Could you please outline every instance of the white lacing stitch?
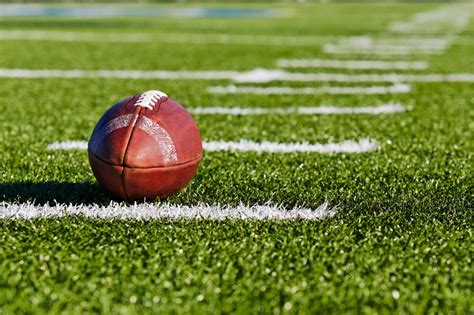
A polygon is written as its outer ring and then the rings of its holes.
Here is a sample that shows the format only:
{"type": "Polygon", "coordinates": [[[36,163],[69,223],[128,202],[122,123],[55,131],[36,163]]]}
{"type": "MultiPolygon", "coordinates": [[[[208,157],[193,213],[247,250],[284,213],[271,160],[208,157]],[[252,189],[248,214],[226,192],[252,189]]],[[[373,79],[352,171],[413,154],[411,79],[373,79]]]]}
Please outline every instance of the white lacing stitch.
{"type": "Polygon", "coordinates": [[[138,100],[135,104],[134,106],[139,106],[153,110],[155,105],[157,101],[164,97],[168,96],[164,93],[160,91],[156,90],[151,90],[145,92],[141,94],[138,100]]]}

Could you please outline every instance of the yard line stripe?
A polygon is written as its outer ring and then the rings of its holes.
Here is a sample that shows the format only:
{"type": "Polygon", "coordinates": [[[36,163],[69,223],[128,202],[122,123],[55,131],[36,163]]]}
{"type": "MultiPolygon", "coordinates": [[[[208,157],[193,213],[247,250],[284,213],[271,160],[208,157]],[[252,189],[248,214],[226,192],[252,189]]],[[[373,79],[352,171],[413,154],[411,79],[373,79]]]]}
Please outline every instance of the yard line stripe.
{"type": "Polygon", "coordinates": [[[242,73],[238,71],[177,71],[157,70],[153,71],[131,70],[80,70],[76,69],[70,70],[63,70],[51,69],[41,70],[19,69],[0,69],[0,77],[19,78],[107,78],[130,79],[190,79],[213,80],[227,80],[238,76],[242,73]]]}
{"type": "Polygon", "coordinates": [[[33,31],[11,30],[0,31],[0,40],[18,40],[41,41],[58,41],[75,42],[79,41],[88,42],[129,42],[133,43],[138,42],[144,42],[152,40],[152,36],[138,33],[96,33],[82,32],[60,31],[33,31]]]}
{"type": "MultiPolygon", "coordinates": [[[[295,153],[302,152],[327,154],[334,153],[361,153],[375,150],[379,148],[379,142],[371,139],[363,138],[358,141],[348,140],[338,143],[324,143],[326,144],[304,142],[294,143],[281,143],[265,141],[260,142],[256,142],[245,140],[241,140],[237,142],[217,141],[203,142],[203,149],[207,151],[229,151],[252,152],[283,153],[295,153]]],[[[62,142],[55,142],[47,146],[47,150],[71,150],[76,149],[83,150],[87,150],[87,141],[64,141],[62,142]]]]}
{"type": "Polygon", "coordinates": [[[373,74],[367,74],[323,73],[306,73],[290,72],[282,70],[265,69],[260,68],[255,70],[240,73],[231,79],[236,82],[251,83],[278,81],[320,82],[372,82],[376,83],[385,82],[474,82],[474,74],[470,73],[431,74],[403,74],[395,73],[373,74]]]}
{"type": "Polygon", "coordinates": [[[375,55],[400,56],[409,55],[439,55],[443,53],[443,49],[431,49],[433,48],[418,49],[402,47],[395,48],[383,47],[363,48],[365,47],[342,47],[338,45],[330,44],[325,44],[323,47],[323,51],[326,53],[331,54],[348,55],[346,54],[375,55]]]}
{"type": "Polygon", "coordinates": [[[361,36],[342,37],[337,44],[347,46],[355,47],[363,47],[367,48],[369,47],[374,48],[374,46],[400,46],[415,47],[413,46],[422,47],[437,47],[444,48],[455,38],[452,35],[448,36],[444,36],[438,37],[433,37],[429,38],[425,37],[412,37],[414,36],[406,37],[381,37],[361,36]]]}
{"type": "Polygon", "coordinates": [[[360,50],[368,49],[384,51],[388,51],[393,50],[403,52],[414,52],[434,50],[442,50],[446,48],[448,44],[439,44],[435,43],[429,44],[424,44],[420,43],[417,45],[416,43],[410,44],[369,44],[365,45],[361,44],[360,45],[349,42],[341,42],[334,46],[344,49],[362,49],[360,50]]]}
{"type": "Polygon", "coordinates": [[[308,73],[290,72],[279,69],[269,69],[259,68],[248,71],[220,70],[198,71],[188,71],[156,70],[152,71],[132,70],[69,70],[47,69],[43,70],[23,69],[0,69],[0,77],[7,78],[103,78],[130,79],[156,79],[179,80],[228,80],[236,82],[249,83],[255,83],[277,81],[323,82],[374,82],[378,83],[383,82],[474,82],[474,74],[470,73],[455,73],[441,74],[437,73],[417,74],[401,74],[397,73],[369,74],[365,73],[359,74],[331,73],[308,73]]]}
{"type": "Polygon", "coordinates": [[[79,140],[71,140],[69,141],[55,142],[47,146],[47,149],[50,150],[56,151],[57,150],[76,150],[74,149],[83,150],[87,150],[88,148],[88,143],[87,141],[79,140]]]}
{"type": "Polygon", "coordinates": [[[136,220],[144,221],[155,220],[250,220],[267,220],[271,221],[290,220],[318,220],[333,217],[336,213],[336,208],[330,206],[327,202],[314,209],[295,207],[291,209],[286,209],[281,206],[262,205],[244,206],[246,205],[232,206],[199,204],[190,206],[165,204],[143,203],[130,204],[113,202],[107,205],[87,205],[83,204],[75,205],[70,204],[42,205],[36,205],[32,203],[15,203],[1,202],[0,207],[0,220],[30,220],[40,218],[54,219],[75,216],[91,219],[136,220]]]}
{"type": "Polygon", "coordinates": [[[345,69],[365,69],[388,70],[422,70],[428,68],[428,63],[424,61],[389,61],[367,60],[344,60],[322,59],[277,59],[277,67],[288,68],[322,68],[345,69]]]}
{"type": "Polygon", "coordinates": [[[355,54],[382,55],[400,55],[423,54],[440,54],[447,48],[454,38],[452,36],[441,38],[374,38],[367,36],[355,36],[353,37],[344,38],[335,43],[326,43],[323,47],[323,51],[327,53],[340,54],[355,54]]]}
{"type": "Polygon", "coordinates": [[[302,88],[284,87],[269,87],[247,86],[237,86],[233,85],[223,86],[213,86],[207,89],[209,93],[218,94],[258,94],[263,95],[284,94],[307,95],[321,94],[342,95],[365,94],[369,95],[376,94],[394,94],[409,93],[411,90],[411,86],[407,84],[397,84],[390,86],[353,87],[306,87],[302,88]]]}
{"type": "Polygon", "coordinates": [[[289,36],[267,35],[216,34],[193,34],[171,33],[155,34],[133,33],[109,33],[58,31],[15,30],[4,30],[0,32],[0,40],[19,40],[42,41],[88,42],[124,42],[136,43],[139,42],[148,43],[152,42],[176,44],[206,44],[241,45],[252,45],[259,46],[264,45],[279,46],[283,43],[288,46],[318,46],[330,39],[334,39],[334,36],[319,35],[311,36],[289,36]]]}
{"type": "Polygon", "coordinates": [[[428,33],[451,32],[456,32],[464,28],[469,22],[472,12],[472,7],[464,5],[459,5],[455,6],[451,5],[445,5],[434,10],[421,12],[414,15],[412,19],[408,21],[397,21],[392,23],[389,30],[396,33],[411,33],[415,32],[428,33]]]}
{"type": "Polygon", "coordinates": [[[276,114],[285,115],[289,114],[308,115],[356,114],[365,114],[374,115],[405,112],[406,108],[402,105],[398,103],[388,103],[377,106],[355,107],[313,106],[315,107],[288,107],[266,108],[258,107],[254,108],[250,107],[203,107],[187,108],[191,113],[195,114],[214,115],[212,114],[231,115],[259,115],[276,114]]]}
{"type": "Polygon", "coordinates": [[[221,141],[207,142],[204,146],[206,151],[229,151],[252,152],[288,153],[302,152],[325,153],[361,153],[376,150],[379,146],[379,142],[368,139],[362,139],[358,141],[346,141],[339,143],[315,144],[311,144],[307,142],[295,143],[277,143],[265,141],[259,142],[255,142],[244,140],[237,142],[229,142],[221,141]]]}

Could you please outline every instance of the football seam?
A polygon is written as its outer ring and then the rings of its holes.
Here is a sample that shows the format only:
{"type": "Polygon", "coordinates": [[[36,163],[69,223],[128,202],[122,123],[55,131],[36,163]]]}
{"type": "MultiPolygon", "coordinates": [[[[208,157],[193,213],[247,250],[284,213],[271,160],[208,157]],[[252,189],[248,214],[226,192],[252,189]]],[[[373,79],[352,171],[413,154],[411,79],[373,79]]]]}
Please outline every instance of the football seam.
{"type": "Polygon", "coordinates": [[[121,165],[118,166],[122,166],[121,179],[122,185],[126,199],[129,199],[129,195],[128,195],[125,183],[125,161],[128,151],[129,147],[133,134],[135,131],[135,127],[138,120],[139,119],[142,108],[139,108],[138,112],[134,113],[135,117],[135,118],[132,122],[129,127],[131,131],[127,140],[127,142],[122,161],[121,165]]]}
{"type": "Polygon", "coordinates": [[[191,160],[184,162],[176,164],[170,165],[157,166],[145,167],[140,167],[130,166],[122,164],[122,165],[110,163],[110,162],[103,159],[99,157],[95,154],[90,151],[88,152],[101,161],[109,165],[122,167],[124,170],[125,168],[132,169],[161,169],[159,168],[167,169],[181,166],[194,163],[201,160],[202,159],[202,155],[199,156],[191,160]]]}

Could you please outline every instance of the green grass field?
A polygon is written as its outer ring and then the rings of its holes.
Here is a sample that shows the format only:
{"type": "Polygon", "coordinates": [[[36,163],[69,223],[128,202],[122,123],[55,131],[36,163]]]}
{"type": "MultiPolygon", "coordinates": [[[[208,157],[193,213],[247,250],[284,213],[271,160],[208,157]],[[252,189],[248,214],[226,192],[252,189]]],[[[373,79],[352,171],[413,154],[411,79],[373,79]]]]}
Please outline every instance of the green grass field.
{"type": "MultiPolygon", "coordinates": [[[[337,209],[336,216],[319,220],[188,220],[184,219],[134,220],[90,219],[75,215],[62,218],[0,219],[0,314],[47,313],[110,313],[115,314],[176,313],[301,314],[350,313],[426,313],[473,314],[472,245],[474,92],[472,79],[463,82],[410,82],[410,93],[362,95],[310,94],[302,95],[210,94],[210,86],[309,87],[349,87],[390,86],[391,82],[304,82],[283,80],[260,83],[194,79],[40,78],[15,78],[5,74],[5,69],[112,70],[227,70],[246,71],[258,68],[277,69],[278,58],[304,58],[427,62],[426,70],[329,69],[319,68],[285,69],[297,73],[381,74],[474,73],[474,19],[455,31],[447,27],[427,33],[403,34],[389,30],[396,21],[411,22],[415,14],[447,7],[440,4],[254,4],[244,8],[273,8],[275,16],[238,18],[122,17],[93,18],[33,17],[0,17],[0,148],[1,152],[0,213],[13,205],[108,205],[111,199],[95,181],[84,150],[47,150],[49,143],[72,140],[87,141],[96,123],[106,109],[126,96],[152,89],[160,89],[187,107],[295,108],[305,106],[361,107],[392,103],[402,104],[406,111],[379,115],[361,114],[316,115],[282,114],[244,115],[194,115],[204,141],[302,142],[326,144],[368,138],[380,143],[378,150],[359,153],[332,153],[205,152],[198,173],[186,189],[165,202],[155,201],[156,205],[171,204],[192,206],[199,204],[228,206],[279,205],[288,210],[296,206],[315,209],[325,202],[337,209]],[[329,54],[322,47],[351,36],[365,36],[388,39],[419,38],[452,38],[448,46],[437,54],[413,53],[399,56],[385,55],[329,54]],[[127,37],[141,34],[144,39],[118,41],[116,35],[127,37]],[[20,38],[39,31],[41,39],[20,38]],[[77,40],[60,40],[72,34],[77,40]],[[8,38],[15,31],[19,38],[8,38]]],[[[245,7],[238,3],[219,7],[245,7]]],[[[187,8],[185,4],[166,8],[187,8]]]]}

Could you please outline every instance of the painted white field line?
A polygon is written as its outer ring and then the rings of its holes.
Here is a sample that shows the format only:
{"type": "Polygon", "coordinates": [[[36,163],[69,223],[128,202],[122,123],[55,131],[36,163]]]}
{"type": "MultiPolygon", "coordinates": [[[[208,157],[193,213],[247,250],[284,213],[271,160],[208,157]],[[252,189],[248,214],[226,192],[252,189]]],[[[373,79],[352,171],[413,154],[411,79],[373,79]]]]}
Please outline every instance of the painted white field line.
{"type": "Polygon", "coordinates": [[[404,112],[407,109],[402,105],[398,103],[389,103],[376,106],[354,107],[315,106],[276,108],[266,108],[258,107],[254,108],[250,107],[201,107],[187,108],[191,113],[195,114],[214,115],[212,114],[235,115],[257,115],[278,114],[285,115],[289,114],[308,115],[358,114],[365,114],[374,115],[396,113],[404,112]]]}
{"type": "MultiPolygon", "coordinates": [[[[328,154],[333,153],[359,153],[377,150],[379,146],[379,142],[374,140],[364,138],[357,141],[348,140],[340,143],[325,143],[325,144],[302,142],[298,143],[281,143],[264,141],[262,142],[255,142],[244,140],[236,142],[219,141],[203,142],[203,148],[207,151],[230,151],[253,152],[284,153],[288,153],[303,152],[328,154]]],[[[47,150],[71,150],[76,149],[83,150],[87,150],[87,141],[64,141],[62,142],[55,142],[47,146],[47,150]]]]}
{"type": "Polygon", "coordinates": [[[66,141],[56,142],[49,144],[47,147],[48,150],[54,150],[52,151],[61,150],[87,150],[88,148],[88,143],[87,141],[79,140],[69,140],[71,141],[66,141]]]}
{"type": "Polygon", "coordinates": [[[289,72],[281,70],[261,69],[257,69],[247,72],[243,72],[231,79],[236,82],[255,82],[288,81],[313,82],[373,82],[377,83],[384,82],[474,82],[474,73],[468,73],[434,74],[403,74],[395,73],[373,74],[355,74],[333,73],[305,73],[289,72]]]}
{"type": "Polygon", "coordinates": [[[144,42],[152,40],[152,36],[139,33],[96,33],[82,32],[60,31],[40,31],[10,30],[0,31],[0,40],[17,40],[40,41],[58,41],[75,42],[79,41],[86,42],[129,42],[133,43],[138,42],[144,42]]]}
{"type": "Polygon", "coordinates": [[[0,77],[7,78],[106,78],[129,79],[157,79],[180,80],[230,80],[235,82],[250,83],[255,83],[277,81],[335,82],[451,82],[474,82],[474,74],[470,73],[430,74],[403,74],[395,73],[373,74],[318,73],[306,73],[290,72],[279,69],[269,69],[259,68],[248,71],[220,70],[198,71],[185,71],[157,70],[153,71],[133,70],[59,70],[55,69],[45,70],[21,69],[0,69],[0,77]]]}
{"type": "Polygon", "coordinates": [[[388,70],[422,70],[428,68],[428,63],[425,61],[389,61],[367,60],[345,60],[323,59],[279,59],[277,62],[277,66],[284,68],[322,68],[345,69],[365,69],[388,70]]]}
{"type": "Polygon", "coordinates": [[[108,78],[131,79],[190,79],[213,80],[227,80],[239,76],[242,72],[234,71],[177,71],[157,70],[153,71],[133,70],[80,70],[76,69],[70,70],[56,70],[52,69],[42,70],[20,69],[0,69],[0,77],[19,78],[108,78]]]}
{"type": "Polygon", "coordinates": [[[373,82],[377,83],[384,82],[474,82],[474,74],[470,73],[433,74],[403,74],[395,73],[373,74],[355,74],[333,73],[306,73],[290,72],[282,70],[264,69],[259,68],[251,71],[243,72],[231,78],[234,82],[251,83],[278,81],[320,82],[373,82]]]}
{"type": "Polygon", "coordinates": [[[404,47],[406,46],[398,47],[375,47],[371,48],[363,47],[342,47],[336,44],[326,44],[322,47],[324,52],[329,54],[346,55],[350,54],[371,55],[403,56],[408,55],[438,55],[443,53],[443,49],[424,48],[404,47]]]}
{"type": "Polygon", "coordinates": [[[422,54],[423,55],[430,55],[441,54],[450,46],[454,39],[453,35],[460,31],[468,25],[471,15],[473,14],[472,5],[462,4],[450,4],[438,8],[434,10],[422,12],[417,14],[409,21],[397,21],[391,24],[389,31],[394,33],[403,34],[411,34],[404,37],[395,38],[391,37],[385,38],[375,38],[367,36],[350,37],[341,39],[335,43],[328,43],[323,46],[323,51],[330,54],[352,54],[369,55],[388,56],[392,55],[396,56],[422,54]],[[426,38],[423,34],[435,34],[439,37],[431,38],[426,38]]]}
{"type": "Polygon", "coordinates": [[[129,204],[112,202],[107,205],[74,205],[68,204],[46,205],[35,205],[31,203],[13,203],[1,202],[0,207],[0,220],[29,220],[37,218],[60,218],[72,216],[78,216],[90,219],[140,220],[144,221],[164,219],[181,220],[224,220],[228,219],[243,220],[318,220],[336,215],[336,208],[324,203],[315,209],[297,207],[290,209],[286,209],[280,206],[262,205],[247,206],[241,205],[233,207],[229,206],[200,204],[192,206],[187,206],[164,204],[142,203],[129,204]]]}
{"type": "Polygon", "coordinates": [[[260,143],[243,140],[236,142],[227,142],[223,141],[207,142],[204,147],[208,151],[230,151],[253,152],[287,153],[302,152],[325,153],[360,153],[377,150],[380,144],[376,141],[368,139],[362,139],[358,141],[346,141],[339,143],[313,144],[305,142],[297,143],[277,143],[264,141],[260,143]]]}
{"type": "Polygon", "coordinates": [[[382,37],[360,36],[342,37],[344,38],[339,39],[338,44],[342,47],[376,48],[379,47],[401,47],[412,48],[415,46],[425,48],[446,48],[454,38],[452,35],[448,36],[444,36],[438,37],[415,36],[393,37],[382,37]]]}
{"type": "Polygon", "coordinates": [[[209,93],[218,94],[258,94],[262,95],[283,94],[309,95],[318,94],[344,95],[361,94],[394,94],[409,93],[411,90],[411,86],[407,84],[395,84],[391,86],[352,87],[305,87],[301,88],[285,87],[269,87],[247,86],[237,86],[233,85],[223,86],[213,86],[207,89],[209,93]]]}
{"type": "Polygon", "coordinates": [[[411,37],[405,38],[375,38],[367,36],[355,36],[340,39],[337,43],[328,43],[323,46],[323,51],[327,53],[338,54],[356,54],[379,55],[390,55],[435,54],[441,54],[449,45],[452,41],[454,37],[430,38],[415,38],[411,37]]]}
{"type": "Polygon", "coordinates": [[[473,12],[472,4],[455,4],[457,5],[450,4],[438,8],[434,10],[422,12],[415,14],[411,20],[407,21],[397,21],[391,24],[389,31],[397,33],[447,33],[459,31],[466,27],[473,12]]]}
{"type": "Polygon", "coordinates": [[[254,45],[258,46],[262,45],[281,46],[283,42],[286,46],[318,46],[329,38],[333,39],[333,36],[289,36],[267,35],[251,35],[229,34],[205,34],[161,33],[157,34],[135,33],[118,33],[55,31],[15,30],[4,30],[0,32],[0,40],[18,40],[41,41],[87,42],[126,42],[135,43],[140,42],[147,43],[154,42],[159,43],[182,44],[212,44],[235,45],[254,45]]]}

